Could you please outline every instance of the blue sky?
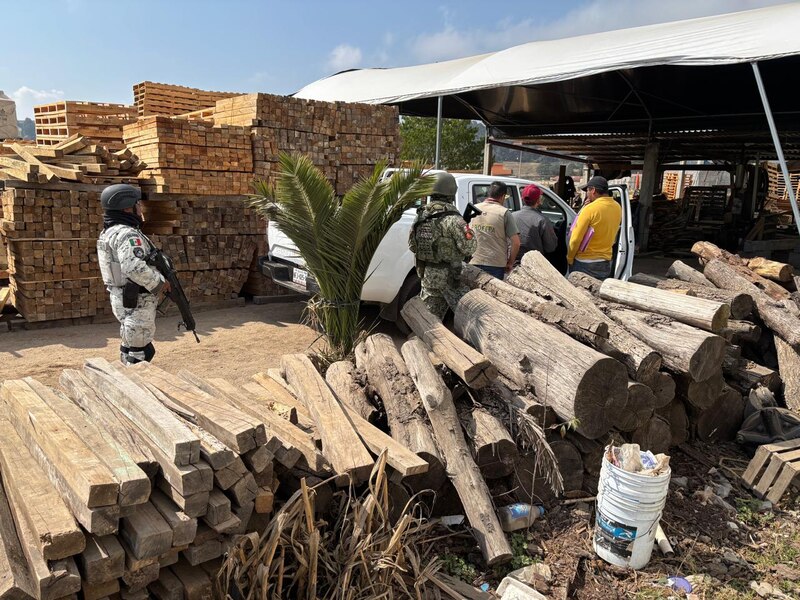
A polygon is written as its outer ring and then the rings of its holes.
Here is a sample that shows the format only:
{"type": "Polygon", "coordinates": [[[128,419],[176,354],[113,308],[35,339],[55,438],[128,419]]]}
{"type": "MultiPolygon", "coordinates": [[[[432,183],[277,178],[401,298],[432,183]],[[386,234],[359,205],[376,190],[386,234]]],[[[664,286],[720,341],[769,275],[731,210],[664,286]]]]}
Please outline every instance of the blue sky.
{"type": "Polygon", "coordinates": [[[213,90],[288,94],[315,80],[347,68],[413,65],[492,51],[539,39],[548,39],[746,9],[781,3],[775,0],[514,0],[444,2],[412,0],[395,2],[334,0],[293,2],[232,0],[215,2],[208,0],[0,0],[0,13],[4,22],[0,47],[0,89],[17,101],[19,119],[32,115],[32,106],[60,99],[132,103],[132,84],[146,80],[177,84],[213,90]]]}

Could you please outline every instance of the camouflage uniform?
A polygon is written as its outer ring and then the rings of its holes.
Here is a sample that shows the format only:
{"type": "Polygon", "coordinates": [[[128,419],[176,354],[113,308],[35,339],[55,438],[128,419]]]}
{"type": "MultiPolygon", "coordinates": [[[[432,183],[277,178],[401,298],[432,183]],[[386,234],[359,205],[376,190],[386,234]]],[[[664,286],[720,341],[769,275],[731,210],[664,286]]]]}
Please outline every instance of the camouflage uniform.
{"type": "Polygon", "coordinates": [[[459,282],[464,259],[472,255],[478,246],[469,226],[451,203],[438,200],[431,202],[419,211],[409,236],[409,247],[416,256],[417,272],[421,281],[421,288],[420,298],[434,315],[443,318],[449,307],[453,309],[460,298],[470,290],[459,282]]]}
{"type": "Polygon", "coordinates": [[[145,259],[153,248],[148,239],[136,228],[123,224],[116,224],[104,230],[97,241],[98,258],[103,279],[110,294],[111,304],[113,313],[121,325],[120,332],[122,341],[121,356],[123,362],[138,362],[150,359],[155,352],[152,343],[155,332],[155,320],[159,294],[164,284],[164,278],[155,268],[147,264],[145,259]],[[127,282],[132,282],[139,287],[135,308],[126,308],[123,304],[123,292],[127,282]]]}

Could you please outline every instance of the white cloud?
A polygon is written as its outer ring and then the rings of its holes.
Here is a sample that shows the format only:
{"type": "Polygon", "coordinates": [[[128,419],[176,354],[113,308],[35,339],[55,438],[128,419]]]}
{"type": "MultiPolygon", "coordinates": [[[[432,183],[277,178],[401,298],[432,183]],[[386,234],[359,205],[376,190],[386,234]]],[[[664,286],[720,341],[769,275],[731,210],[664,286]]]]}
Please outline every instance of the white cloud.
{"type": "Polygon", "coordinates": [[[330,54],[326,65],[329,70],[333,72],[337,72],[358,67],[361,65],[362,57],[362,52],[360,48],[345,44],[341,44],[333,49],[330,54]]]}
{"type": "Polygon", "coordinates": [[[23,86],[10,94],[11,98],[15,101],[16,105],[17,119],[33,118],[33,108],[35,105],[46,104],[64,98],[64,91],[54,89],[46,90],[38,90],[23,86]]]}
{"type": "Polygon", "coordinates": [[[443,10],[443,24],[440,30],[421,34],[409,41],[408,46],[414,64],[459,58],[499,50],[531,41],[569,37],[603,31],[609,31],[645,25],[746,10],[782,3],[786,0],[706,0],[702,3],[695,0],[672,0],[668,3],[661,0],[590,0],[555,20],[544,23],[537,18],[507,19],[486,27],[478,28],[457,29],[452,26],[449,14],[443,10]]]}

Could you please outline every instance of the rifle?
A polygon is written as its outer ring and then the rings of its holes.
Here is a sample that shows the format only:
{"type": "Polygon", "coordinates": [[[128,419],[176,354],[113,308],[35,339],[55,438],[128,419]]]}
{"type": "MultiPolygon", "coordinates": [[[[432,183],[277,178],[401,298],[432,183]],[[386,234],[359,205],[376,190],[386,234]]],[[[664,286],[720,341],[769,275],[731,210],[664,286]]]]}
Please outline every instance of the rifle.
{"type": "Polygon", "coordinates": [[[164,278],[169,284],[171,289],[165,296],[173,301],[179,309],[182,320],[178,324],[178,331],[182,326],[188,331],[193,333],[198,344],[200,341],[196,331],[196,324],[190,309],[190,305],[178,278],[177,273],[170,258],[159,249],[154,246],[151,241],[152,250],[145,260],[147,264],[153,266],[164,278]]]}
{"type": "Polygon", "coordinates": [[[463,219],[468,225],[472,219],[476,216],[483,214],[483,212],[479,209],[472,203],[467,203],[463,215],[463,219]]]}

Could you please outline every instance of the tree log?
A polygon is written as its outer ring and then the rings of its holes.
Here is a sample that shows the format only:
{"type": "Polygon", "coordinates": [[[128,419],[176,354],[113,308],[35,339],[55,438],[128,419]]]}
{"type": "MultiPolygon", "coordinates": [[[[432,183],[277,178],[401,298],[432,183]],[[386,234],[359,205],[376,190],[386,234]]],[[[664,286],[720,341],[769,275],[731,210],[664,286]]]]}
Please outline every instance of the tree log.
{"type": "Polygon", "coordinates": [[[664,315],[686,324],[716,333],[726,326],[730,313],[730,307],[726,304],[701,298],[673,294],[663,290],[612,279],[607,279],[602,282],[599,292],[599,296],[606,300],[617,302],[639,309],[664,315]]]}
{"type": "Polygon", "coordinates": [[[717,372],[706,380],[696,381],[687,375],[679,375],[676,379],[677,388],[679,397],[685,398],[694,407],[701,410],[707,409],[715,402],[722,390],[725,384],[721,367],[717,372]]]}
{"type": "Polygon", "coordinates": [[[656,414],[669,423],[671,434],[671,446],[676,446],[686,442],[689,438],[689,421],[685,404],[681,400],[676,398],[668,405],[656,411],[656,414]]]}
{"type": "Polygon", "coordinates": [[[281,362],[281,370],[287,382],[296,390],[298,397],[305,405],[313,418],[322,439],[324,455],[330,462],[337,474],[348,474],[356,484],[366,481],[374,465],[374,461],[358,436],[346,413],[333,392],[311,362],[309,358],[303,354],[283,355],[281,362]]]}
{"type": "Polygon", "coordinates": [[[745,342],[753,344],[758,343],[762,333],[761,327],[748,321],[734,320],[729,320],[727,327],[720,332],[720,335],[733,344],[740,345],[745,342]]]}
{"type": "Polygon", "coordinates": [[[624,407],[627,400],[627,378],[624,367],[619,363],[583,345],[557,330],[517,311],[499,302],[480,290],[473,290],[462,298],[455,310],[455,328],[458,333],[488,356],[504,375],[523,388],[532,384],[541,403],[551,406],[561,418],[567,421],[578,420],[578,431],[589,438],[596,438],[608,431],[615,414],[624,407]]]}
{"type": "Polygon", "coordinates": [[[361,417],[373,424],[378,420],[378,412],[368,399],[364,388],[358,381],[355,365],[349,361],[337,361],[330,365],[325,374],[326,381],[341,401],[357,412],[361,417]]]}
{"type": "Polygon", "coordinates": [[[783,384],[784,399],[787,407],[796,412],[800,412],[800,354],[780,338],[775,337],[775,343],[780,374],[783,384]]]}
{"type": "Polygon", "coordinates": [[[487,410],[479,406],[459,407],[458,413],[475,461],[485,479],[495,479],[504,477],[510,474],[519,455],[516,443],[502,422],[494,415],[487,410]]]}
{"type": "MultiPolygon", "coordinates": [[[[533,504],[551,504],[556,498],[544,473],[541,464],[537,464],[537,457],[535,452],[529,452],[520,457],[515,469],[513,483],[516,488],[515,495],[518,501],[533,504]]],[[[582,489],[584,477],[584,464],[581,454],[573,444],[565,440],[550,441],[550,446],[555,456],[564,484],[564,493],[578,491],[582,489]]]]}
{"type": "Polygon", "coordinates": [[[512,389],[513,383],[501,377],[490,386],[481,390],[481,396],[488,395],[491,397],[498,398],[508,406],[527,414],[531,416],[540,427],[544,428],[548,428],[558,422],[558,416],[552,408],[539,402],[531,392],[512,389]]]}
{"type": "Polygon", "coordinates": [[[402,353],[430,420],[449,476],[460,497],[467,517],[486,561],[489,566],[510,560],[512,556],[511,549],[496,515],[489,490],[470,454],[463,433],[458,425],[459,420],[450,391],[431,363],[426,345],[419,338],[404,343],[402,353]]]}
{"type": "Polygon", "coordinates": [[[601,340],[608,338],[608,323],[595,316],[580,312],[573,311],[557,303],[555,298],[547,299],[509,284],[486,273],[473,265],[465,265],[461,274],[461,281],[472,289],[480,289],[504,303],[543,322],[553,325],[574,338],[597,349],[601,344],[608,345],[601,340]]]}
{"type": "Polygon", "coordinates": [[[594,478],[598,478],[600,474],[602,466],[602,461],[606,445],[610,442],[610,435],[604,436],[598,440],[590,440],[574,432],[571,431],[566,433],[565,440],[571,443],[580,452],[583,464],[584,472],[594,478]]]}
{"type": "Polygon", "coordinates": [[[711,277],[707,271],[708,264],[717,259],[727,265],[730,271],[734,272],[741,278],[766,294],[774,300],[787,301],[787,307],[795,316],[800,313],[793,301],[789,307],[788,304],[791,300],[791,294],[787,289],[777,283],[758,275],[747,266],[747,261],[738,256],[721,249],[709,242],[698,242],[693,245],[691,252],[700,257],[704,267],[704,275],[718,287],[749,293],[756,301],[756,296],[745,287],[735,288],[725,286],[711,277]]]}
{"type": "Polygon", "coordinates": [[[748,360],[727,355],[723,361],[723,371],[735,386],[745,393],[759,385],[766,387],[775,394],[781,389],[782,380],[779,373],[764,366],[748,360]]]}
{"type": "Polygon", "coordinates": [[[589,317],[606,322],[608,326],[608,340],[598,350],[615,358],[625,365],[631,378],[637,381],[647,381],[661,368],[661,357],[650,347],[605,315],[595,303],[593,296],[571,284],[538,251],[526,252],[523,257],[521,266],[514,270],[506,281],[512,285],[543,297],[553,298],[563,304],[565,308],[576,314],[585,314],[589,317]]]}
{"type": "Polygon", "coordinates": [[[406,303],[401,312],[404,320],[411,329],[429,348],[438,358],[471,388],[479,389],[487,385],[497,377],[497,370],[493,364],[473,348],[460,339],[443,325],[440,319],[431,313],[419,297],[415,297],[406,303]]]}
{"type": "Polygon", "coordinates": [[[649,387],[642,383],[628,381],[628,397],[624,410],[620,411],[612,425],[621,431],[633,431],[644,425],[650,418],[654,412],[655,404],[655,396],[653,392],[649,387]]]}
{"type": "Polygon", "coordinates": [[[731,317],[735,319],[741,319],[751,314],[754,304],[752,297],[747,294],[735,292],[714,287],[670,279],[664,279],[644,274],[635,274],[629,280],[630,282],[666,290],[686,290],[693,296],[723,303],[729,305],[731,317]]]}
{"type": "Polygon", "coordinates": [[[792,265],[767,259],[762,257],[757,257],[747,260],[747,266],[755,273],[761,276],[774,281],[786,283],[791,281],[794,274],[794,270],[792,265]]]}
{"type": "Polygon", "coordinates": [[[654,415],[641,427],[632,433],[631,438],[633,443],[639,444],[641,450],[644,451],[650,450],[653,454],[664,453],[668,451],[672,440],[672,434],[670,425],[665,419],[658,415],[654,415]]]}
{"type": "Polygon", "coordinates": [[[658,372],[649,380],[644,383],[654,392],[654,405],[656,409],[666,406],[675,398],[676,388],[675,380],[670,374],[663,372],[658,372]]]}
{"type": "Polygon", "coordinates": [[[630,331],[659,352],[665,365],[670,369],[680,373],[687,373],[694,379],[700,381],[707,379],[720,369],[725,352],[726,343],[723,338],[694,327],[677,322],[663,316],[628,310],[609,310],[610,316],[622,324],[630,331]]]}
{"type": "Polygon", "coordinates": [[[404,480],[415,491],[426,489],[439,490],[446,480],[446,476],[440,453],[426,418],[420,395],[415,386],[406,364],[389,336],[385,334],[374,334],[357,346],[355,354],[357,367],[367,374],[368,382],[378,393],[383,403],[392,437],[429,463],[428,472],[409,477],[404,480]]]}
{"type": "Polygon", "coordinates": [[[708,278],[720,287],[750,294],[753,298],[759,315],[766,325],[798,351],[800,347],[800,319],[791,311],[791,307],[797,308],[789,298],[777,301],[740,275],[740,272],[721,260],[713,260],[706,264],[704,272],[708,278]]]}
{"type": "Polygon", "coordinates": [[[742,423],[745,404],[744,397],[740,392],[728,385],[725,385],[721,394],[711,407],[703,411],[692,411],[692,419],[697,437],[701,440],[709,443],[734,440],[742,423]]]}
{"type": "Polygon", "coordinates": [[[667,277],[680,280],[684,282],[691,283],[711,288],[715,288],[714,284],[705,277],[702,273],[679,260],[677,260],[672,263],[667,272],[667,277]]]}

